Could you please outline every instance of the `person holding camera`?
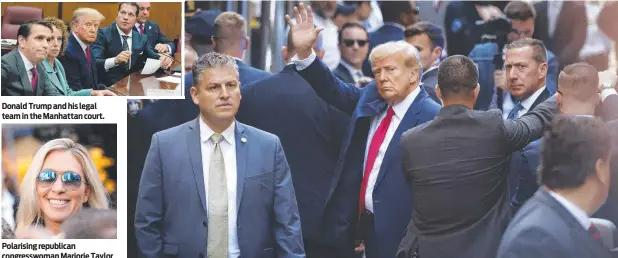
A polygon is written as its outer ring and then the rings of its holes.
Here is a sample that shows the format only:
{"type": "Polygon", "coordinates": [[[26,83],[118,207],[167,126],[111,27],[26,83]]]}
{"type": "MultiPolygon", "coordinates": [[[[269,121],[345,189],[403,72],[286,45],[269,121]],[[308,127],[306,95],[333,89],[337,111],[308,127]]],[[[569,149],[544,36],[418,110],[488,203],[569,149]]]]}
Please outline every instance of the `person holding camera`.
{"type": "MultiPolygon", "coordinates": [[[[479,66],[479,82],[481,86],[481,92],[477,101],[475,108],[483,110],[496,107],[502,110],[505,115],[509,114],[518,102],[522,102],[535,94],[527,94],[536,92],[541,87],[527,87],[531,91],[519,91],[515,94],[511,94],[511,90],[507,87],[507,76],[505,73],[503,65],[506,58],[506,50],[499,48],[499,42],[478,43],[471,52],[469,56],[479,66]]],[[[536,13],[534,6],[527,2],[523,1],[512,1],[504,8],[504,13],[510,24],[510,28],[508,31],[487,31],[486,34],[499,35],[506,35],[506,43],[508,44],[522,38],[532,38],[534,33],[536,13]]],[[[557,84],[558,69],[559,65],[556,56],[550,51],[546,49],[546,54],[547,70],[545,80],[545,88],[550,95],[556,92],[557,84]]],[[[486,26],[491,29],[496,28],[503,30],[505,26],[486,26]]]]}

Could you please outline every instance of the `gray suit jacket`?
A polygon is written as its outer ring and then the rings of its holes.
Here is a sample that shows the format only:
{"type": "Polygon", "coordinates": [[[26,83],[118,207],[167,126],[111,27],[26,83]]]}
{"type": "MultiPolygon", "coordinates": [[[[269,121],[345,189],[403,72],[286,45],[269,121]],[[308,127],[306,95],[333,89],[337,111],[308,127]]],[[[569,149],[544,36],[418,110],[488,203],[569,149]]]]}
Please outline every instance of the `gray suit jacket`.
{"type": "Polygon", "coordinates": [[[35,93],[33,90],[24,63],[18,51],[15,50],[1,57],[1,76],[2,80],[1,89],[1,96],[50,96],[61,95],[50,82],[47,77],[45,70],[41,64],[36,65],[38,77],[38,81],[35,93]]]}
{"type": "Polygon", "coordinates": [[[497,258],[542,258],[549,257],[572,258],[607,258],[611,257],[609,249],[603,245],[602,241],[593,238],[587,230],[556,200],[544,189],[540,188],[530,200],[523,205],[512,221],[502,239],[497,258]]]}
{"type": "Polygon", "coordinates": [[[557,97],[553,97],[517,120],[502,120],[500,110],[480,111],[472,110],[462,105],[450,105],[442,108],[434,120],[409,130],[403,134],[401,142],[404,176],[413,193],[414,205],[412,217],[407,233],[401,243],[397,257],[412,257],[417,250],[420,257],[461,258],[494,258],[502,235],[510,220],[511,216],[507,191],[507,171],[510,154],[542,136],[544,128],[554,116],[557,97]]]}
{"type": "MultiPolygon", "coordinates": [[[[141,257],[155,258],[164,257],[206,257],[208,230],[206,189],[204,183],[200,138],[199,120],[197,118],[184,124],[157,133],[152,136],[151,146],[146,158],[140,182],[135,217],[136,237],[141,257]]],[[[243,124],[236,121],[235,137],[237,172],[236,206],[237,210],[237,234],[241,257],[246,258],[305,258],[299,214],[289,167],[280,142],[277,136],[243,124]]]]}

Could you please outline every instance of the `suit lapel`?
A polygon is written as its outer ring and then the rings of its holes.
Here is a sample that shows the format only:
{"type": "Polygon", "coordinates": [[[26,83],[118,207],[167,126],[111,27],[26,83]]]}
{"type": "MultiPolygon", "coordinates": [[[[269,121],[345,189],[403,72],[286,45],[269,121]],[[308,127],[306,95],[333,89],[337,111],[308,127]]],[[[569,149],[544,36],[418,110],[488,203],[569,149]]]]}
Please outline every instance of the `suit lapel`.
{"type": "Polygon", "coordinates": [[[407,130],[412,128],[417,125],[419,120],[418,113],[420,113],[424,99],[428,96],[419,84],[420,91],[406,112],[401,122],[397,128],[393,137],[389,144],[383,159],[374,188],[374,192],[376,188],[377,189],[381,181],[384,177],[387,170],[395,154],[398,150],[401,136],[407,130]]]}
{"type": "Polygon", "coordinates": [[[236,204],[237,212],[241,211],[240,210],[240,205],[242,198],[244,183],[246,175],[246,171],[248,159],[248,152],[250,139],[244,134],[245,130],[245,126],[240,122],[236,122],[235,131],[235,142],[236,152],[237,174],[237,189],[236,204]]]}
{"type": "Polygon", "coordinates": [[[19,52],[15,49],[15,57],[19,74],[20,74],[20,78],[21,84],[24,90],[24,96],[28,96],[35,95],[35,94],[32,89],[31,81],[29,80],[27,71],[24,63],[19,52]]]}
{"type": "Polygon", "coordinates": [[[542,188],[536,193],[540,196],[540,201],[551,207],[564,221],[570,225],[571,230],[572,234],[576,234],[577,238],[581,240],[582,245],[586,247],[590,252],[598,254],[603,250],[610,251],[603,245],[602,241],[593,238],[587,230],[583,228],[579,221],[561,204],[545,190],[542,188]]]}
{"type": "MultiPolygon", "coordinates": [[[[64,95],[66,95],[66,93],[60,82],[63,78],[60,72],[56,73],[56,76],[47,76],[48,79],[53,86],[55,86],[58,91],[64,95]]],[[[45,70],[46,74],[54,74],[54,68],[49,64],[47,60],[43,61],[42,65],[45,70]]],[[[58,61],[56,59],[55,61],[55,65],[57,65],[58,61]]]]}
{"type": "Polygon", "coordinates": [[[122,44],[122,38],[119,33],[118,30],[117,24],[114,22],[109,28],[111,31],[111,38],[109,38],[109,40],[112,44],[112,48],[113,52],[116,55],[123,51],[122,44]]]}
{"type": "Polygon", "coordinates": [[[192,121],[189,125],[189,129],[187,132],[186,138],[189,156],[193,173],[194,178],[199,195],[204,210],[207,214],[207,209],[205,191],[204,179],[202,162],[201,147],[200,135],[199,124],[199,117],[192,121]]]}
{"type": "Polygon", "coordinates": [[[533,110],[535,107],[544,101],[549,98],[549,89],[546,87],[544,90],[537,98],[530,108],[529,112],[530,111],[533,110]]]}

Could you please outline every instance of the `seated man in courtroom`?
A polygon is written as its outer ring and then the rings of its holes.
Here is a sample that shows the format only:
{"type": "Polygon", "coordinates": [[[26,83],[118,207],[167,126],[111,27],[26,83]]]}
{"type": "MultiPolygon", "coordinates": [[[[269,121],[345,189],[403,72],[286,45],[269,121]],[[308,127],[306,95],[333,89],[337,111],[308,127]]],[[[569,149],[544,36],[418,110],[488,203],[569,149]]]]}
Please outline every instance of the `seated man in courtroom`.
{"type": "Polygon", "coordinates": [[[176,45],[168,39],[161,31],[159,26],[155,21],[149,20],[150,14],[151,6],[150,2],[138,2],[139,10],[139,14],[137,20],[137,22],[134,27],[134,30],[141,34],[147,35],[149,44],[159,53],[168,53],[172,54],[176,49],[176,45]]]}
{"type": "Polygon", "coordinates": [[[41,63],[46,59],[50,41],[52,40],[52,26],[47,22],[40,20],[32,20],[26,22],[19,27],[17,34],[17,49],[1,57],[1,73],[2,83],[1,96],[31,96],[54,95],[61,95],[47,78],[46,73],[41,63]]]}
{"type": "Polygon", "coordinates": [[[109,26],[99,30],[96,40],[92,46],[92,51],[96,60],[98,75],[106,86],[110,86],[134,72],[140,71],[144,66],[144,62],[146,58],[159,59],[161,68],[167,69],[171,66],[173,59],[169,54],[161,53],[156,53],[154,48],[149,44],[147,35],[135,33],[133,29],[137,20],[139,13],[139,6],[133,2],[124,2],[119,4],[118,14],[115,22],[109,26]]]}

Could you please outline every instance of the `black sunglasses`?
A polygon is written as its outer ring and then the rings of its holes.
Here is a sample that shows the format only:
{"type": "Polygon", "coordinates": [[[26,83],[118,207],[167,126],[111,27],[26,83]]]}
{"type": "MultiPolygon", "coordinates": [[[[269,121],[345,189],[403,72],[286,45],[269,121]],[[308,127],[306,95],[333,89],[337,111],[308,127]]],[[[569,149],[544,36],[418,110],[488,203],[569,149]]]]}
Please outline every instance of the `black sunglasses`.
{"type": "Polygon", "coordinates": [[[48,187],[52,186],[58,177],[60,175],[61,180],[66,187],[71,190],[75,190],[79,188],[81,184],[86,182],[82,180],[81,176],[77,173],[72,171],[61,172],[57,172],[49,169],[45,169],[40,172],[37,179],[41,187],[48,187]]]}
{"type": "Polygon", "coordinates": [[[343,39],[343,43],[348,47],[352,47],[356,41],[357,44],[358,42],[359,47],[364,47],[365,45],[369,41],[365,40],[361,40],[347,39],[343,39]]]}

